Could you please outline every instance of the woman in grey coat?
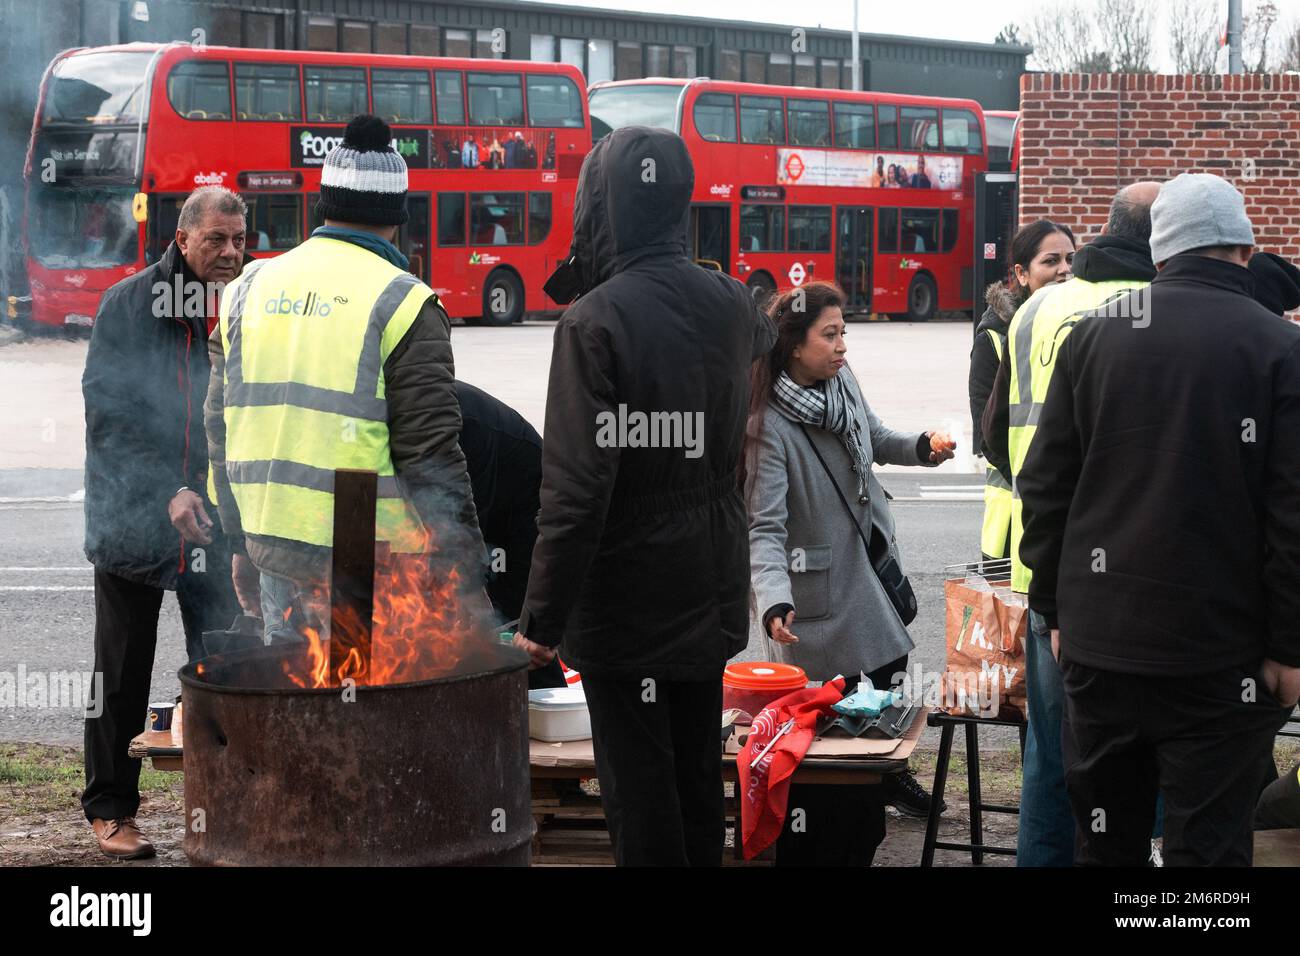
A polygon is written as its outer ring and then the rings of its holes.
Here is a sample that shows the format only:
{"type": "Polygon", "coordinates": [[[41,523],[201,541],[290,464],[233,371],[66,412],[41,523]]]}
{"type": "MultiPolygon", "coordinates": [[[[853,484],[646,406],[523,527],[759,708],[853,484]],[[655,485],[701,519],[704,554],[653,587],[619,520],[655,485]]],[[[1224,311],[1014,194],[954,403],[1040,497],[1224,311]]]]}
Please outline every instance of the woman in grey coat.
{"type": "MultiPolygon", "coordinates": [[[[887,428],[871,411],[851,370],[847,366],[842,292],[831,283],[812,283],[782,294],[770,306],[779,337],[768,358],[755,367],[745,461],[754,614],[760,618],[769,652],[776,660],[801,666],[812,681],[825,681],[844,674],[850,691],[865,674],[877,688],[891,686],[893,675],[903,670],[914,644],[869,561],[863,534],[878,534],[901,567],[892,514],[870,464],[933,465],[953,457],[955,444],[945,432],[904,433],[887,428]]],[[[927,813],[929,796],[908,776],[892,801],[904,812],[927,813]]],[[[883,808],[879,836],[883,839],[883,808]]]]}

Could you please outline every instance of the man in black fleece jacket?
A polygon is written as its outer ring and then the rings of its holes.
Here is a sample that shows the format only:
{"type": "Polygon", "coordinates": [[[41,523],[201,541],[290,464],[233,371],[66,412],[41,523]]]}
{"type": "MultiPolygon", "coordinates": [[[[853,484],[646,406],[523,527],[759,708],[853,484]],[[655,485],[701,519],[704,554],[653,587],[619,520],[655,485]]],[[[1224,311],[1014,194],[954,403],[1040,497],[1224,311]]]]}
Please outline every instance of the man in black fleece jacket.
{"type": "Polygon", "coordinates": [[[1066,702],[1063,739],[1067,783],[1079,833],[1078,863],[1140,866],[1146,861],[1157,791],[1165,798],[1164,857],[1169,865],[1250,865],[1252,811],[1275,734],[1300,696],[1300,442],[1300,330],[1253,301],[1254,280],[1247,266],[1254,235],[1239,192],[1217,176],[1185,174],[1165,185],[1153,206],[1152,254],[1161,272],[1147,290],[1136,291],[1081,320],[1060,349],[1034,444],[1017,480],[1026,519],[1020,555],[1033,570],[1029,606],[1047,619],[1063,674],[1066,702]]]}

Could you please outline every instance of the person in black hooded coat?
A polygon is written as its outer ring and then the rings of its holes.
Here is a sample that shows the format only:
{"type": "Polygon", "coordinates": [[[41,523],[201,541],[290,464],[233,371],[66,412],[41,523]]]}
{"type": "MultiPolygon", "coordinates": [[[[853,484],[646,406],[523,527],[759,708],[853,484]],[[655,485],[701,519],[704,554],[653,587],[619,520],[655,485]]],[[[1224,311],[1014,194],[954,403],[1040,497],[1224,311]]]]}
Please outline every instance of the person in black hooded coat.
{"type": "Polygon", "coordinates": [[[747,412],[751,363],[775,341],[775,328],[738,280],[694,265],[687,253],[687,237],[694,172],[685,143],[672,132],[636,126],[617,129],[594,147],[579,174],[571,257],[547,288],[558,302],[582,293],[556,325],[546,411],[539,534],[516,642],[541,666],[563,640],[565,662],[580,672],[590,711],[602,800],[618,864],[719,865],[724,833],[719,732],[722,667],[747,645],[749,573],[747,518],[737,478],[747,412]],[[558,292],[556,282],[567,277],[571,288],[558,292]]]}

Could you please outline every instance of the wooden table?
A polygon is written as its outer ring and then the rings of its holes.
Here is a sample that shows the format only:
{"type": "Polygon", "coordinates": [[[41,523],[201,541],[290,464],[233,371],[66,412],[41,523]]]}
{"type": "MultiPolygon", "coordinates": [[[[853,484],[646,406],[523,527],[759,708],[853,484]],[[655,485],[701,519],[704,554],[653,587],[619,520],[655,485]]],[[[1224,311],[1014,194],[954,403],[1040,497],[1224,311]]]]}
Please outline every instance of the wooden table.
{"type": "MultiPolygon", "coordinates": [[[[534,816],[537,826],[532,848],[534,865],[613,865],[612,849],[599,798],[582,789],[580,783],[596,777],[591,739],[559,743],[530,740],[530,767],[534,816]]],[[[926,724],[924,708],[919,710],[906,735],[896,740],[815,740],[792,777],[792,782],[817,785],[867,785],[880,783],[886,776],[904,771],[926,724]]],[[[721,757],[724,785],[733,785],[732,793],[726,797],[726,817],[733,829],[739,817],[739,805],[733,790],[738,779],[737,760],[738,745],[734,735],[721,757]]],[[[724,855],[724,865],[772,865],[771,849],[753,861],[744,861],[737,840],[734,853],[724,855]]]]}
{"type": "Polygon", "coordinates": [[[179,734],[173,736],[173,732],[169,731],[144,731],[131,740],[128,749],[128,757],[151,760],[154,769],[162,771],[183,771],[183,740],[179,734]]]}

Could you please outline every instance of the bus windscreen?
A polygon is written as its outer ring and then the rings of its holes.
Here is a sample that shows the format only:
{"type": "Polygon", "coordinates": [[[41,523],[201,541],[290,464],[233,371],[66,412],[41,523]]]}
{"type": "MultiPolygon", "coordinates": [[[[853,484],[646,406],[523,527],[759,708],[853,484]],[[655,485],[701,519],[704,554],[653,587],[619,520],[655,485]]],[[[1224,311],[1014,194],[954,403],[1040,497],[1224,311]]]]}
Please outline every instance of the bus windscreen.
{"type": "Polygon", "coordinates": [[[590,91],[589,100],[593,141],[600,139],[615,129],[635,125],[663,128],[675,132],[680,132],[677,127],[677,103],[683,89],[681,85],[638,84],[618,87],[598,88],[590,91]]]}
{"type": "Polygon", "coordinates": [[[106,188],[46,187],[32,192],[27,218],[29,250],[33,258],[44,267],[58,269],[87,269],[106,268],[133,263],[137,258],[138,228],[132,214],[133,187],[106,188]]]}
{"type": "Polygon", "coordinates": [[[153,52],[114,51],[74,55],[63,58],[54,67],[46,96],[42,121],[44,125],[63,124],[77,125],[137,123],[145,106],[145,79],[153,52]]]}

